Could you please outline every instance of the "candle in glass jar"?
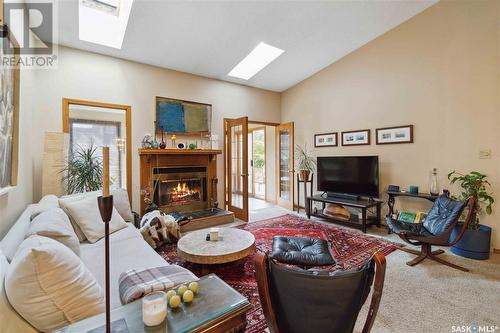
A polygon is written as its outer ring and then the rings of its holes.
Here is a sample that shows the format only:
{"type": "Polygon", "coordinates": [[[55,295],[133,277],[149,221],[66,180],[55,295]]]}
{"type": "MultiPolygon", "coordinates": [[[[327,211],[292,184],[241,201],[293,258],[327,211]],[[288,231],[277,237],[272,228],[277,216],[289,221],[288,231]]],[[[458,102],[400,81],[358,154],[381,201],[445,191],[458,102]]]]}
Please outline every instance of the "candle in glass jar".
{"type": "Polygon", "coordinates": [[[218,241],[219,239],[219,228],[211,228],[210,231],[210,240],[213,241],[218,241]]]}
{"type": "Polygon", "coordinates": [[[102,172],[103,185],[102,196],[107,198],[110,194],[109,189],[110,184],[109,179],[109,147],[105,146],[102,151],[103,159],[103,174],[102,172]]]}
{"type": "Polygon", "coordinates": [[[142,303],[142,307],[143,321],[146,326],[156,326],[161,324],[165,320],[167,313],[167,308],[166,293],[159,291],[158,292],[154,292],[143,297],[142,303]]]}

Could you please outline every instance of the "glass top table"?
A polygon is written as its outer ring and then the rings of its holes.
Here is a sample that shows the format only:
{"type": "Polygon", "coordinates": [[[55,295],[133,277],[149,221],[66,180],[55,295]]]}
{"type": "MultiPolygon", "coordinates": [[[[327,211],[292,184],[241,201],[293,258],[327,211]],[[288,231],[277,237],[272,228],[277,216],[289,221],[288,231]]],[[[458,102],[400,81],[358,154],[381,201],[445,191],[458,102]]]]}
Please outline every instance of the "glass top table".
{"type": "MultiPolygon", "coordinates": [[[[209,274],[199,279],[199,291],[191,304],[187,304],[181,303],[180,307],[176,309],[168,308],[167,318],[162,324],[152,327],[144,326],[142,319],[142,298],[133,302],[115,309],[111,311],[111,322],[124,319],[129,332],[173,333],[190,332],[211,332],[210,328],[219,325],[222,321],[226,321],[237,316],[244,317],[246,312],[251,309],[252,306],[246,298],[214,274],[209,274]]],[[[65,333],[98,332],[98,330],[93,330],[105,324],[105,314],[103,313],[64,327],[56,332],[65,333]]],[[[113,331],[120,332],[125,332],[116,327],[112,324],[113,331]]]]}

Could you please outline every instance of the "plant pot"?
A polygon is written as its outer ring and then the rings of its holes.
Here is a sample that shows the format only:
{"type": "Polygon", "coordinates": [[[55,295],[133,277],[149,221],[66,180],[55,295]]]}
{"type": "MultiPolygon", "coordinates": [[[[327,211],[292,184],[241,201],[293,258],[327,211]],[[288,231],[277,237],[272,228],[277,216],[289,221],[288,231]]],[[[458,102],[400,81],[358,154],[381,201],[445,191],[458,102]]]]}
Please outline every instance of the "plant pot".
{"type": "MultiPolygon", "coordinates": [[[[490,255],[491,228],[487,226],[479,224],[478,230],[466,229],[462,238],[450,249],[452,253],[464,257],[473,259],[482,260],[488,259],[490,255]]],[[[457,225],[452,232],[450,238],[452,241],[458,235],[462,227],[461,225],[457,225]]]]}
{"type": "Polygon", "coordinates": [[[299,178],[301,181],[308,180],[309,180],[310,172],[309,170],[299,170],[299,178]]]}

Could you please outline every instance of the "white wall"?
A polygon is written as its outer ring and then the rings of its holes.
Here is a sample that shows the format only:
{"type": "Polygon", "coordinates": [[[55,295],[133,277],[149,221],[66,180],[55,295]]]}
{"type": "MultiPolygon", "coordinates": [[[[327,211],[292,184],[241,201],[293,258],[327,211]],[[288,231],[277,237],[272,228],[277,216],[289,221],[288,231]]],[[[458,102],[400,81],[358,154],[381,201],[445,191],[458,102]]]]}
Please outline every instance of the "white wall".
{"type": "Polygon", "coordinates": [[[25,208],[33,199],[33,141],[32,130],[36,127],[33,118],[33,110],[36,102],[31,98],[35,92],[36,86],[34,79],[35,72],[32,70],[21,70],[20,81],[19,130],[19,148],[18,173],[17,186],[13,188],[7,193],[0,197],[0,240],[5,234],[11,225],[25,208]]]}

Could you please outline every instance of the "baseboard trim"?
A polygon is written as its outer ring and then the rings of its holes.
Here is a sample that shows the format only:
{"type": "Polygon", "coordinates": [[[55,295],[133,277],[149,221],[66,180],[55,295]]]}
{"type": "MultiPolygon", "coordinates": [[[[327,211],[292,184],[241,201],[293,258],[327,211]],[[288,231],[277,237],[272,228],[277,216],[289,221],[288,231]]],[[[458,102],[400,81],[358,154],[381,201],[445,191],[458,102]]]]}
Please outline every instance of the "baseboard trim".
{"type": "Polygon", "coordinates": [[[493,252],[499,254],[500,254],[500,249],[495,249],[494,247],[493,252]]]}

